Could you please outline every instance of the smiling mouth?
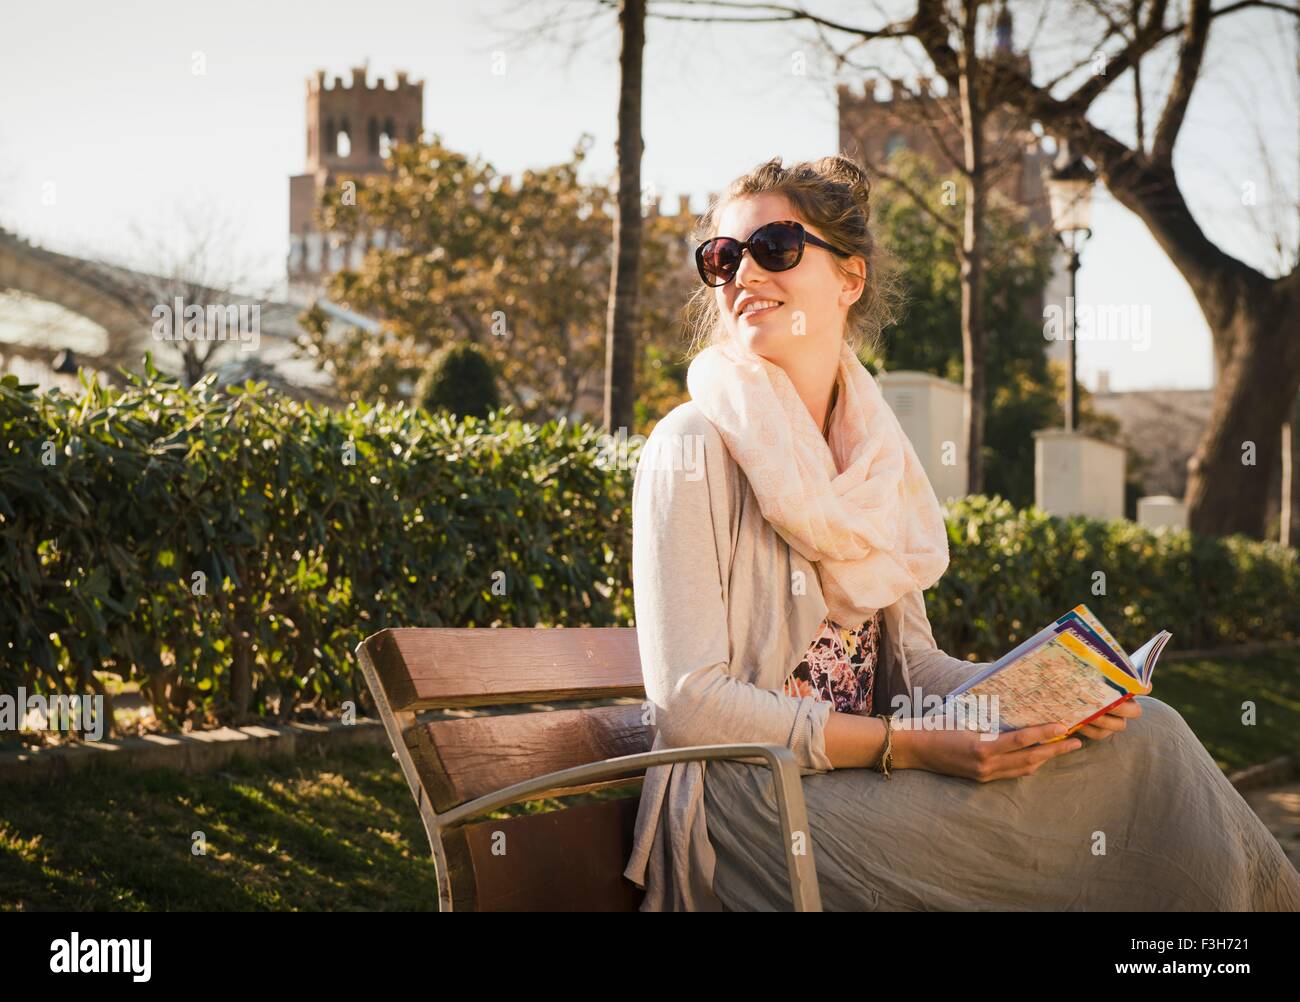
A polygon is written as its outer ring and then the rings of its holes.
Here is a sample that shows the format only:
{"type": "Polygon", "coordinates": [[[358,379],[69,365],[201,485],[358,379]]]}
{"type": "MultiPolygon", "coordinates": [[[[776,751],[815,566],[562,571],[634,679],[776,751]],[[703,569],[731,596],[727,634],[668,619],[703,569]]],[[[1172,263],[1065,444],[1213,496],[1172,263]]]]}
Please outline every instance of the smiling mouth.
{"type": "Polygon", "coordinates": [[[738,316],[743,319],[747,317],[760,316],[779,308],[784,304],[779,301],[772,301],[773,305],[763,307],[754,309],[744,309],[738,316]]]}

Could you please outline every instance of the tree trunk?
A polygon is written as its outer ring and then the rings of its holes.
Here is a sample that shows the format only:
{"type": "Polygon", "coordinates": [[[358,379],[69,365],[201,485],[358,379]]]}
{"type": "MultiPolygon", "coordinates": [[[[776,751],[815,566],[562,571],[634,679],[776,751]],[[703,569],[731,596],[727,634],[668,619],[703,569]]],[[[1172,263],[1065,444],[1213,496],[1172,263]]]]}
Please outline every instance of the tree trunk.
{"type": "MultiPolygon", "coordinates": [[[[89,682],[94,694],[102,698],[103,715],[104,723],[102,734],[103,739],[112,739],[120,736],[115,720],[115,708],[113,695],[106,684],[91,671],[89,675],[89,682]]],[[[129,677],[129,670],[122,671],[116,658],[111,663],[112,669],[118,672],[121,678],[125,679],[129,677]]]]}
{"type": "Polygon", "coordinates": [[[254,624],[252,611],[242,598],[238,598],[235,605],[232,635],[232,661],[230,683],[229,704],[234,718],[230,722],[236,726],[247,722],[252,693],[253,643],[254,624]]]}
{"type": "Polygon", "coordinates": [[[968,494],[983,493],[983,449],[985,416],[986,350],[983,324],[982,293],[984,270],[984,218],[985,188],[984,153],[984,112],[977,74],[979,63],[974,47],[979,0],[963,0],[960,97],[966,185],[961,268],[961,318],[963,349],[964,431],[968,494]]]}
{"type": "Polygon", "coordinates": [[[634,408],[635,359],[639,313],[640,253],[642,228],[640,167],[643,151],[641,128],[642,88],[642,65],[645,29],[645,0],[623,0],[620,12],[621,36],[620,70],[621,74],[618,120],[618,192],[614,231],[615,261],[612,273],[607,329],[604,399],[604,423],[610,433],[624,426],[631,434],[634,408]]]}
{"type": "Polygon", "coordinates": [[[1283,469],[1279,541],[1283,546],[1300,547],[1300,393],[1292,402],[1289,423],[1285,426],[1282,455],[1283,469]]]}
{"type": "Polygon", "coordinates": [[[1188,466],[1187,504],[1189,529],[1204,534],[1225,535],[1237,532],[1262,537],[1269,485],[1279,459],[1280,429],[1300,384],[1300,338],[1295,335],[1297,310],[1300,306],[1300,269],[1274,280],[1211,244],[1189,212],[1170,162],[1140,162],[1108,140],[1095,140],[1088,152],[1098,163],[1103,180],[1119,202],[1139,216],[1188,283],[1210,328],[1217,371],[1214,400],[1208,423],[1188,466]]]}
{"type": "Polygon", "coordinates": [[[1281,425],[1289,419],[1300,382],[1300,356],[1295,329],[1297,310],[1297,272],[1281,280],[1270,280],[1251,272],[1239,273],[1232,282],[1221,282],[1207,297],[1194,285],[1212,328],[1219,379],[1208,425],[1188,466],[1187,500],[1189,527],[1196,532],[1224,535],[1236,532],[1262,537],[1269,490],[1280,455],[1281,425]]]}

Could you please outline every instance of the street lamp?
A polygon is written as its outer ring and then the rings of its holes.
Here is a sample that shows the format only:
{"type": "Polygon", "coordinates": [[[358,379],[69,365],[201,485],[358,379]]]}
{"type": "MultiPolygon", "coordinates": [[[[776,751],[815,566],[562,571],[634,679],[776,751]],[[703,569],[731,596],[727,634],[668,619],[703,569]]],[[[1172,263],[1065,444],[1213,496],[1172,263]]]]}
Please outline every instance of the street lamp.
{"type": "Polygon", "coordinates": [[[1051,171],[1046,180],[1053,226],[1057,238],[1069,255],[1068,269],[1069,273],[1067,355],[1068,376],[1066,384],[1065,429],[1073,432],[1077,425],[1076,354],[1075,326],[1076,292],[1076,277],[1079,266],[1079,254],[1091,234],[1090,225],[1091,197],[1097,174],[1078,156],[1070,158],[1067,147],[1063,144],[1062,155],[1058,162],[1062,164],[1051,171]]]}

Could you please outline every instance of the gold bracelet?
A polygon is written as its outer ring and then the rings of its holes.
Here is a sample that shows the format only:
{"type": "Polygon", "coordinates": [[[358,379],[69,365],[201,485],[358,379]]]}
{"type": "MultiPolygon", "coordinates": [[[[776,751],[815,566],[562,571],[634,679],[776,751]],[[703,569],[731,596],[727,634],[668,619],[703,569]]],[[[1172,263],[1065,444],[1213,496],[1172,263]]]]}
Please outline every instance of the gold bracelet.
{"type": "Polygon", "coordinates": [[[893,765],[892,744],[892,715],[888,714],[875,715],[883,721],[885,729],[885,745],[880,758],[876,765],[872,767],[875,771],[882,772],[887,780],[892,778],[890,771],[893,765]]]}

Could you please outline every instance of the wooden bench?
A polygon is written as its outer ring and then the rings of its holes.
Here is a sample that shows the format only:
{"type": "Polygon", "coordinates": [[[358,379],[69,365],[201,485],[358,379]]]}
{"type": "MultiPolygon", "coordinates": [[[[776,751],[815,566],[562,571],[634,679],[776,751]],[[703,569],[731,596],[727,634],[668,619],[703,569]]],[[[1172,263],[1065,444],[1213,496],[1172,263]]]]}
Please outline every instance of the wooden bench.
{"type": "Polygon", "coordinates": [[[578,805],[562,810],[501,820],[475,818],[512,803],[627,785],[641,780],[647,767],[689,760],[746,759],[773,769],[794,910],[821,910],[810,838],[801,839],[805,852],[795,854],[792,833],[809,831],[798,766],[786,746],[754,744],[715,745],[651,750],[652,733],[645,703],[511,712],[455,719],[419,720],[419,711],[628,697],[645,700],[635,628],[471,629],[385,629],[361,642],[355,653],[425,826],[436,865],[440,911],[629,911],[638,909],[644,894],[621,874],[630,855],[638,801],[635,797],[578,805]]]}

